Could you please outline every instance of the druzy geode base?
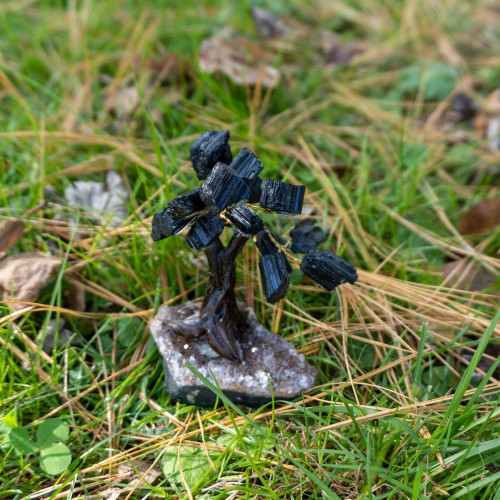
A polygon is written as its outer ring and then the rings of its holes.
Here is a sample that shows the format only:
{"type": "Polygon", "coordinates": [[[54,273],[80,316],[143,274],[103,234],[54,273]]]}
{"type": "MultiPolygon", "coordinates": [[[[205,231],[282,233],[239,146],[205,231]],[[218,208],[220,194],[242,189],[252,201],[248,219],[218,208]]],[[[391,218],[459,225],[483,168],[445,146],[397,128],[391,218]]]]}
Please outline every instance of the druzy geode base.
{"type": "Polygon", "coordinates": [[[252,309],[248,309],[248,318],[247,327],[239,334],[238,339],[243,350],[244,362],[234,361],[223,358],[210,347],[204,334],[200,337],[188,339],[179,335],[174,335],[168,324],[174,322],[179,322],[195,313],[200,308],[200,303],[189,302],[179,306],[162,306],[150,325],[150,330],[162,356],[165,374],[166,391],[173,398],[188,404],[194,404],[200,406],[212,406],[216,401],[216,395],[200,381],[185,365],[186,360],[211,382],[216,379],[219,386],[226,396],[236,403],[251,406],[259,406],[271,401],[271,383],[275,399],[293,399],[315,386],[317,374],[317,370],[306,362],[304,355],[298,353],[293,345],[280,336],[268,331],[258,322],[252,309]]]}

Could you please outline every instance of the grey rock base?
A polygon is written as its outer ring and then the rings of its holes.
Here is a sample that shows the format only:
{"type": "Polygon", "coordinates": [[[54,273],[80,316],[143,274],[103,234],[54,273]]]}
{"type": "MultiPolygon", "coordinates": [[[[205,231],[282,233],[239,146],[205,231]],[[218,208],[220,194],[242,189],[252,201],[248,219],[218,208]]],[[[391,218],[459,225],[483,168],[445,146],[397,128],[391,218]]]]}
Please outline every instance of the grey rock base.
{"type": "Polygon", "coordinates": [[[228,360],[222,357],[209,346],[205,335],[195,338],[176,336],[169,327],[169,323],[182,321],[199,310],[200,303],[189,302],[179,306],[163,306],[150,324],[150,330],[162,355],[165,374],[166,391],[173,398],[188,404],[194,404],[200,406],[212,406],[216,401],[216,395],[200,381],[185,365],[186,360],[205,377],[213,383],[215,378],[223,393],[234,402],[251,406],[259,406],[271,401],[271,382],[275,399],[293,399],[315,386],[317,374],[317,370],[307,363],[303,355],[298,353],[293,345],[278,335],[268,331],[258,322],[252,309],[248,309],[248,320],[246,328],[237,335],[244,354],[244,362],[228,360]]]}

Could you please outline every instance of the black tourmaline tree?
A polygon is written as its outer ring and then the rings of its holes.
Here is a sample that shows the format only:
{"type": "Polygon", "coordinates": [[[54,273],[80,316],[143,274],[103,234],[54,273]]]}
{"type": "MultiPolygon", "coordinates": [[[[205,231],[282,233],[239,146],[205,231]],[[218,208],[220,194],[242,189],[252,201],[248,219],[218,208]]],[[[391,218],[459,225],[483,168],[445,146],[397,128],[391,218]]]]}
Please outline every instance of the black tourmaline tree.
{"type": "MultiPolygon", "coordinates": [[[[152,240],[158,241],[176,234],[190,226],[185,238],[191,249],[205,251],[209,265],[209,279],[202,305],[187,317],[170,323],[169,328],[176,335],[189,339],[206,335],[209,345],[221,356],[230,360],[244,362],[244,356],[240,343],[239,333],[247,330],[249,325],[248,308],[235,299],[235,260],[249,239],[253,238],[260,253],[259,267],[263,290],[268,302],[273,303],[285,297],[289,284],[289,274],[292,269],[287,258],[287,250],[282,244],[282,240],[267,227],[255,212],[255,208],[286,215],[301,215],[305,187],[271,179],[261,180],[262,164],[251,150],[243,148],[233,159],[229,143],[229,131],[205,131],[194,143],[191,150],[191,162],[199,180],[204,181],[201,187],[187,192],[170,201],[167,206],[153,215],[152,240]],[[232,229],[232,237],[225,247],[219,238],[226,225],[232,229]]],[[[346,282],[354,283],[358,278],[354,267],[328,250],[314,250],[326,238],[326,234],[314,224],[313,219],[303,219],[290,232],[292,253],[305,254],[300,265],[301,271],[329,291],[346,282]]]]}

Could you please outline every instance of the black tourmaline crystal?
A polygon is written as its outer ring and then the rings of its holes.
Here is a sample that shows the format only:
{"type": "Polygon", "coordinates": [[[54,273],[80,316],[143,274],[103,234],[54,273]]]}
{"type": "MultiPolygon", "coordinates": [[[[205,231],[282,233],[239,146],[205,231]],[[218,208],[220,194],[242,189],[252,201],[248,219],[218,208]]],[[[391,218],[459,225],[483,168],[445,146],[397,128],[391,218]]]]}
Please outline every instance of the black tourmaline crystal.
{"type": "Polygon", "coordinates": [[[259,203],[262,193],[262,182],[260,178],[256,177],[252,182],[251,180],[250,189],[249,203],[259,203]]]}
{"type": "Polygon", "coordinates": [[[250,188],[249,203],[257,203],[260,199],[262,191],[262,182],[259,176],[263,168],[262,163],[251,150],[247,148],[243,148],[233,160],[230,166],[238,175],[246,180],[250,188]]]}
{"type": "Polygon", "coordinates": [[[264,255],[260,258],[259,265],[260,272],[263,290],[267,301],[273,304],[285,296],[289,285],[288,263],[283,253],[278,252],[270,255],[264,255]]]}
{"type": "Polygon", "coordinates": [[[212,212],[219,212],[240,202],[244,201],[248,201],[250,193],[249,187],[246,181],[236,173],[233,169],[222,163],[217,163],[205,181],[201,188],[201,196],[203,201],[212,212]]]}
{"type": "Polygon", "coordinates": [[[234,227],[243,234],[249,236],[253,236],[264,229],[264,222],[255,213],[252,209],[244,205],[237,206],[227,211],[225,215],[234,227]]]}
{"type": "Polygon", "coordinates": [[[152,228],[151,236],[154,241],[159,241],[173,235],[173,218],[168,208],[164,208],[153,215],[152,228]]]}
{"type": "Polygon", "coordinates": [[[301,213],[305,190],[305,186],[299,185],[294,185],[271,179],[265,179],[262,189],[262,193],[260,199],[260,204],[263,208],[280,213],[296,215],[301,213]]]}
{"type": "Polygon", "coordinates": [[[239,176],[249,181],[251,181],[258,177],[261,172],[263,168],[262,164],[256,156],[250,149],[246,148],[242,148],[238,154],[233,160],[230,166],[239,176]]]}
{"type": "Polygon", "coordinates": [[[314,219],[308,218],[300,221],[295,226],[290,232],[291,242],[292,242],[291,249],[293,253],[297,253],[306,254],[315,248],[327,238],[327,233],[320,229],[315,223],[314,219]]]}
{"type": "Polygon", "coordinates": [[[199,180],[205,180],[217,162],[230,164],[232,160],[231,150],[228,142],[230,134],[228,129],[220,132],[213,130],[202,133],[200,137],[193,143],[190,156],[193,167],[199,180]]]}
{"type": "Polygon", "coordinates": [[[169,208],[174,219],[181,219],[185,217],[193,215],[205,209],[205,206],[201,198],[200,189],[193,189],[177,197],[168,203],[167,208],[169,208]]]}
{"type": "Polygon", "coordinates": [[[328,250],[313,250],[304,257],[301,263],[301,271],[327,290],[331,291],[341,284],[348,282],[354,284],[358,278],[358,276],[355,268],[343,259],[328,250]]]}
{"type": "Polygon", "coordinates": [[[152,225],[152,237],[155,242],[177,233],[186,227],[192,220],[196,214],[205,209],[205,206],[200,195],[200,189],[194,189],[183,194],[168,203],[165,208],[154,214],[152,225]]]}
{"type": "Polygon", "coordinates": [[[203,249],[211,245],[220,235],[224,227],[224,223],[219,215],[204,215],[197,219],[189,231],[186,236],[186,240],[190,247],[197,250],[203,249]]]}
{"type": "Polygon", "coordinates": [[[258,249],[262,256],[271,255],[276,253],[280,250],[276,243],[281,244],[279,237],[268,228],[266,230],[262,230],[257,234],[256,243],[258,249]],[[270,232],[271,236],[267,233],[270,232]]]}
{"type": "Polygon", "coordinates": [[[268,228],[266,226],[266,230],[260,231],[257,235],[256,240],[256,244],[259,251],[262,256],[274,255],[274,254],[278,253],[282,254],[284,258],[287,271],[289,273],[293,270],[285,255],[280,249],[278,245],[282,245],[283,243],[282,239],[268,228]]]}

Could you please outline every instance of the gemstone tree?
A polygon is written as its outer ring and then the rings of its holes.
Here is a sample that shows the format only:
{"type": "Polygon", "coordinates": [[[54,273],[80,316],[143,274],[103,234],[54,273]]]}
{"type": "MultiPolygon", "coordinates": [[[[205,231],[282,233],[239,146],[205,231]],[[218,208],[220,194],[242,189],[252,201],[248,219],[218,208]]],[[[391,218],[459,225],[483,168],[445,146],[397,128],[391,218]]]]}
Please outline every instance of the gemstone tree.
{"type": "MultiPolygon", "coordinates": [[[[248,327],[248,309],[240,306],[235,297],[235,259],[249,239],[253,238],[261,255],[259,265],[262,287],[268,302],[274,303],[285,297],[289,284],[289,274],[292,269],[281,239],[267,227],[254,210],[258,208],[280,214],[297,215],[301,213],[305,187],[271,179],[261,180],[259,176],[263,169],[261,162],[249,148],[243,148],[233,159],[229,142],[229,131],[206,131],[196,140],[191,149],[191,162],[199,180],[204,181],[201,187],[187,192],[170,201],[166,207],[154,214],[152,226],[152,239],[158,241],[176,234],[190,226],[186,236],[187,244],[196,251],[205,251],[209,265],[209,280],[201,307],[189,317],[169,326],[176,334],[191,338],[206,334],[210,346],[220,355],[228,359],[243,361],[243,352],[238,340],[238,333],[248,327]],[[229,242],[225,247],[219,239],[226,225],[234,231],[229,242]]],[[[310,218],[299,222],[290,233],[292,241],[291,252],[305,254],[300,269],[329,292],[339,285],[348,282],[353,284],[358,278],[354,267],[328,250],[315,249],[327,236],[310,218]]]]}

